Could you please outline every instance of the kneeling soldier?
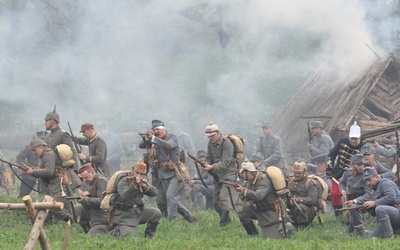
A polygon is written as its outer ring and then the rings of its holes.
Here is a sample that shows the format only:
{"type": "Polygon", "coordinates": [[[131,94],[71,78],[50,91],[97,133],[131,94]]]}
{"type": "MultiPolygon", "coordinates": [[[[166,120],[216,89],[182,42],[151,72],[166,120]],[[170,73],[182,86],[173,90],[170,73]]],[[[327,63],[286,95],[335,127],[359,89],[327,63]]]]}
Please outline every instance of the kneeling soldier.
{"type": "Polygon", "coordinates": [[[301,161],[294,162],[293,169],[294,177],[290,178],[288,182],[288,188],[290,192],[290,197],[288,206],[290,210],[290,216],[292,220],[295,227],[307,227],[314,219],[316,214],[314,208],[317,202],[317,188],[312,181],[310,181],[307,175],[306,170],[306,166],[305,162],[301,161]]]}
{"type": "Polygon", "coordinates": [[[119,181],[117,188],[117,192],[113,222],[118,228],[120,235],[128,234],[135,235],[139,224],[147,223],[145,231],[145,238],[151,238],[154,236],[157,227],[162,216],[161,211],[157,208],[144,207],[143,195],[147,195],[151,197],[155,197],[158,191],[155,187],[148,183],[145,177],[146,175],[146,164],[139,162],[132,167],[131,176],[126,177],[119,181]]]}
{"type": "Polygon", "coordinates": [[[283,237],[282,236],[279,231],[279,223],[280,223],[278,215],[280,214],[279,208],[285,206],[280,206],[279,202],[281,202],[276,192],[270,179],[265,175],[258,171],[251,162],[243,162],[240,171],[241,178],[247,181],[244,186],[238,185],[235,187],[236,191],[240,192],[241,197],[243,197],[243,205],[242,210],[237,214],[248,235],[258,235],[258,232],[252,219],[257,219],[258,223],[261,227],[264,238],[271,238],[275,239],[283,237]]]}

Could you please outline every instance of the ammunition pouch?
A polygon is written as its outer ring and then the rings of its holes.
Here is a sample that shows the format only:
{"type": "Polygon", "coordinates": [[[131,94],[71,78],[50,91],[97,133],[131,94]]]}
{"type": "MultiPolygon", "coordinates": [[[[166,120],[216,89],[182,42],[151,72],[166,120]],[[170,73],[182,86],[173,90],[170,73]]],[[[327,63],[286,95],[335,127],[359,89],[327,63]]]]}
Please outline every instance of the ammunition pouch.
{"type": "Polygon", "coordinates": [[[275,202],[267,202],[263,203],[255,203],[253,204],[253,208],[258,211],[275,210],[276,210],[275,202]]]}
{"type": "Polygon", "coordinates": [[[139,208],[141,210],[143,209],[144,205],[143,203],[138,205],[136,204],[120,202],[116,202],[114,207],[117,209],[121,210],[126,211],[132,208],[139,208]]]}

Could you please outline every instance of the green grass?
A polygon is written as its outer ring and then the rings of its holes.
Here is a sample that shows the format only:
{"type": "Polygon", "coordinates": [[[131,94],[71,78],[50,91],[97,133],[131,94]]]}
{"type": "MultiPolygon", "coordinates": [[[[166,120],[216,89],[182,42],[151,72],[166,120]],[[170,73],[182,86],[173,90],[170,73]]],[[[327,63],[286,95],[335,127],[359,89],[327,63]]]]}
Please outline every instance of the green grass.
{"type": "MultiPolygon", "coordinates": [[[[258,237],[248,237],[236,214],[232,212],[233,218],[233,223],[223,228],[218,227],[219,218],[216,212],[195,210],[194,214],[199,218],[198,222],[190,224],[180,218],[172,222],[162,219],[154,239],[150,240],[144,238],[144,225],[140,225],[136,236],[118,240],[109,235],[89,236],[85,235],[79,225],[74,224],[71,231],[71,239],[69,243],[69,249],[153,249],[249,249],[300,249],[304,250],[311,249],[388,249],[399,249],[400,238],[386,239],[377,239],[355,236],[350,236],[345,233],[345,218],[324,217],[325,225],[320,227],[317,221],[306,231],[296,231],[292,237],[282,240],[268,240],[258,237]]],[[[25,211],[14,211],[0,210],[0,249],[23,249],[31,229],[31,226],[25,211]]],[[[61,249],[64,236],[64,222],[54,225],[45,227],[45,232],[50,241],[51,249],[61,249]]],[[[17,200],[0,196],[0,202],[14,202],[17,200]]],[[[374,223],[370,218],[366,228],[373,229],[374,223]]],[[[38,241],[35,249],[41,249],[38,241]]]]}

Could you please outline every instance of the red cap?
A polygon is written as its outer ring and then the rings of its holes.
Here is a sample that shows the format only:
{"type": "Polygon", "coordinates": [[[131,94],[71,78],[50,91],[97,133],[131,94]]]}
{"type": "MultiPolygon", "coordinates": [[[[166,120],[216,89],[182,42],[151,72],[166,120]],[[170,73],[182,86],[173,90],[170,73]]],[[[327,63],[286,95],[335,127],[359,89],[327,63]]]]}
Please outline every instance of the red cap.
{"type": "Polygon", "coordinates": [[[94,130],[94,128],[93,124],[89,123],[83,123],[85,124],[81,125],[81,131],[80,131],[81,133],[85,131],[86,130],[90,129],[94,130]]]}

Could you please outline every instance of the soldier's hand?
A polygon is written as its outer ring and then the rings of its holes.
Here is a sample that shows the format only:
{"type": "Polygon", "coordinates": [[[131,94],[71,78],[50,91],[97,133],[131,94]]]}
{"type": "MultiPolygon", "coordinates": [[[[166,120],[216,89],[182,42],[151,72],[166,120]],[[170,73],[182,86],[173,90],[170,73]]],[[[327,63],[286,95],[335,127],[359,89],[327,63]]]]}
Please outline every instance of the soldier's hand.
{"type": "Polygon", "coordinates": [[[150,132],[146,134],[146,139],[150,141],[154,138],[154,134],[151,132],[150,134],[150,132]]]}
{"type": "Polygon", "coordinates": [[[376,204],[375,201],[366,201],[365,203],[364,201],[363,207],[366,207],[364,208],[369,209],[375,207],[376,204]]]}
{"type": "Polygon", "coordinates": [[[208,172],[209,171],[213,169],[213,165],[206,164],[204,168],[202,169],[208,172]]]}
{"type": "Polygon", "coordinates": [[[372,144],[374,147],[378,147],[379,145],[379,143],[375,141],[373,141],[372,144]]]}
{"type": "Polygon", "coordinates": [[[187,183],[191,186],[195,183],[195,180],[191,180],[187,183]]]}
{"type": "Polygon", "coordinates": [[[27,168],[29,169],[25,172],[30,175],[33,173],[34,169],[30,167],[27,168]]]}
{"type": "Polygon", "coordinates": [[[80,160],[86,160],[86,155],[82,154],[83,153],[78,153],[77,155],[80,160]]]}
{"type": "Polygon", "coordinates": [[[307,143],[307,147],[310,151],[313,147],[313,144],[311,143],[307,143]]]}
{"type": "Polygon", "coordinates": [[[346,196],[347,194],[348,193],[344,190],[341,191],[342,196],[346,196]]]}
{"type": "Polygon", "coordinates": [[[238,192],[242,192],[244,190],[243,186],[242,186],[238,184],[237,185],[236,187],[235,185],[235,190],[238,192]]]}
{"type": "Polygon", "coordinates": [[[347,207],[348,206],[352,206],[350,205],[354,204],[354,200],[350,200],[346,202],[347,207]]]}

